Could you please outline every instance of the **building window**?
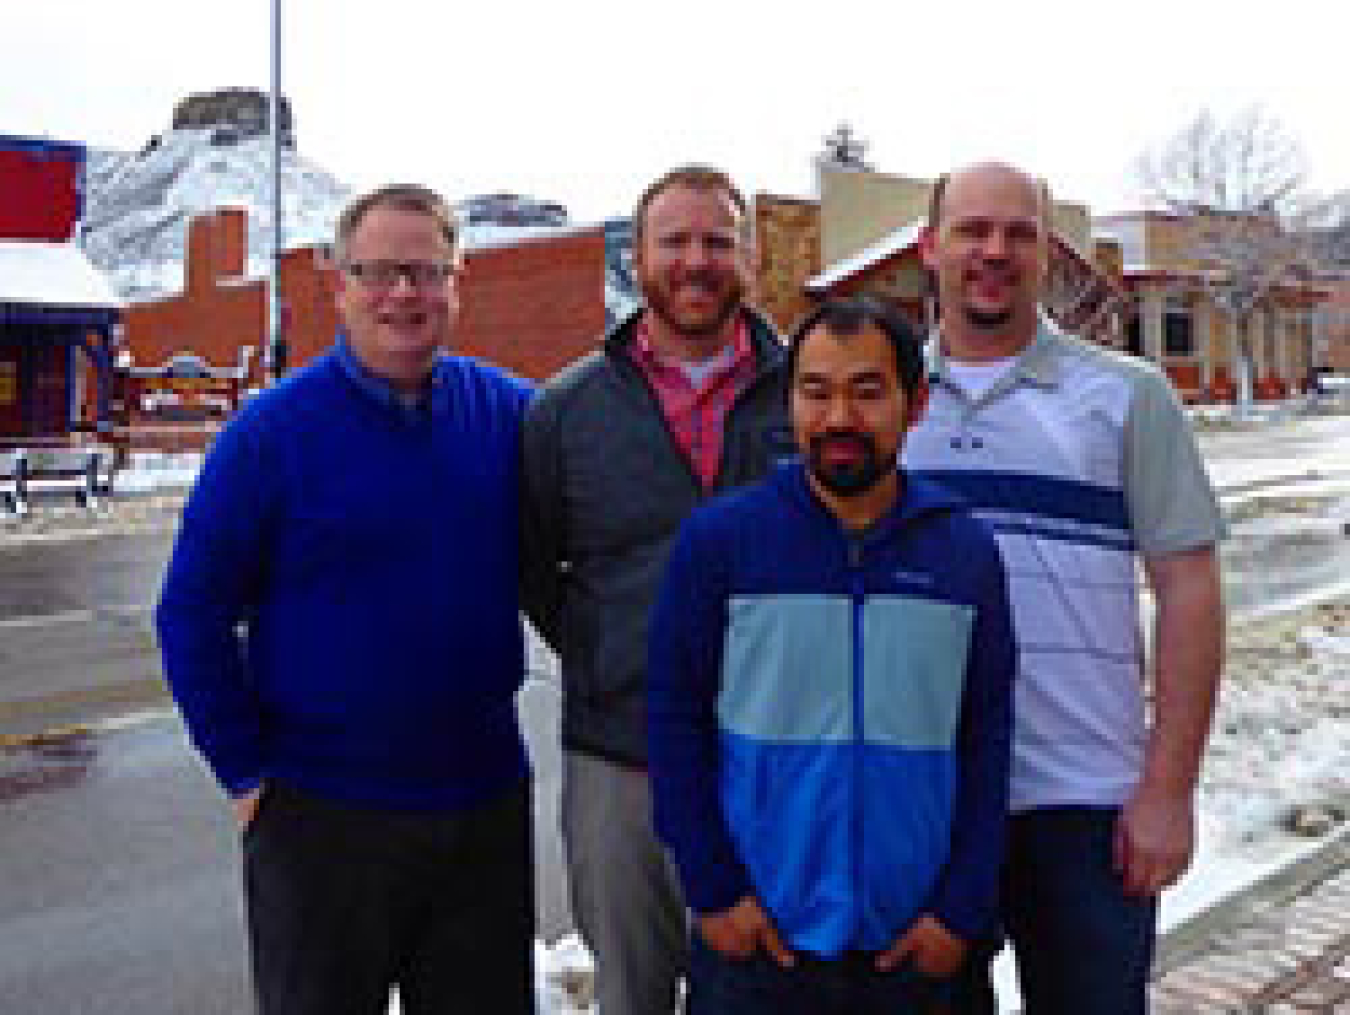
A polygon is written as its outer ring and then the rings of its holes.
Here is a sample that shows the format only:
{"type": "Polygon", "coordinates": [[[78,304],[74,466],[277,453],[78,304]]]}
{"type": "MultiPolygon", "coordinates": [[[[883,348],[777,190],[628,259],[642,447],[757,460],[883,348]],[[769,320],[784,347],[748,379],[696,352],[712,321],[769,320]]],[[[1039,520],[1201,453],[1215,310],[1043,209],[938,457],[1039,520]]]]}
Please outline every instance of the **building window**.
{"type": "Polygon", "coordinates": [[[1143,308],[1137,299],[1125,313],[1125,326],[1126,350],[1133,355],[1141,357],[1146,355],[1143,338],[1143,308]]]}
{"type": "Polygon", "coordinates": [[[1165,303],[1163,325],[1164,355],[1170,357],[1190,357],[1196,354],[1193,321],[1191,309],[1185,297],[1169,297],[1165,303]]]}

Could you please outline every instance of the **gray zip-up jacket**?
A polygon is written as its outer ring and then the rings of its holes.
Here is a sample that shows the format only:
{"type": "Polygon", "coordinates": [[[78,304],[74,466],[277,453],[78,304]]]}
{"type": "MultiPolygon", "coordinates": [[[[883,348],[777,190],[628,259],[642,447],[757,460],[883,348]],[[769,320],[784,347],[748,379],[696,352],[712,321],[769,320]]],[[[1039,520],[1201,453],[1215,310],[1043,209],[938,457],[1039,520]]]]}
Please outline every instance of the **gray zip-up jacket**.
{"type": "MultiPolygon", "coordinates": [[[[522,429],[522,597],[528,616],[562,661],[564,746],[635,766],[646,764],[646,658],[649,615],[673,537],[691,510],[707,495],[669,429],[654,392],[630,355],[639,310],[616,326],[598,350],[573,363],[546,383],[528,410],[522,429]]],[[[778,457],[792,452],[785,405],[785,349],[769,323],[757,313],[746,310],[758,371],[728,412],[716,492],[760,478],[778,457]]]]}

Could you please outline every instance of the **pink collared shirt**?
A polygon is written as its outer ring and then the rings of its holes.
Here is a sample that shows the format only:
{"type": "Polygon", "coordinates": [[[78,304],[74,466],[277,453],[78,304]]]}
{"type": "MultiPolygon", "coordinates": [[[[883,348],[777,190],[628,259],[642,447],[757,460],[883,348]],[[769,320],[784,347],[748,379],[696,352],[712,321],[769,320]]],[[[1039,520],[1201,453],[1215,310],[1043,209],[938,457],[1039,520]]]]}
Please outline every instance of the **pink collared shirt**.
{"type": "Polygon", "coordinates": [[[745,317],[738,318],[729,361],[717,366],[696,386],[679,362],[663,355],[652,345],[644,317],[638,322],[632,350],[633,361],[653,388],[672,435],[706,490],[713,488],[720,468],[726,417],[737,396],[755,376],[755,358],[745,317]]]}

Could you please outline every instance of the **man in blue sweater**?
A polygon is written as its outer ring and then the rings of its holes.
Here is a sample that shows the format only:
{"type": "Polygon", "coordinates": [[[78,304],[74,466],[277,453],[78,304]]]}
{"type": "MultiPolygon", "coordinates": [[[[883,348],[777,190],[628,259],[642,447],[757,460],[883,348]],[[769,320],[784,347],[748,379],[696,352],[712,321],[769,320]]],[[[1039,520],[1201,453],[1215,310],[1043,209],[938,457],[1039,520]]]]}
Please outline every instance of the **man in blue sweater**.
{"type": "Polygon", "coordinates": [[[336,232],[337,302],[346,329],[333,349],[249,403],[219,436],[187,504],[156,617],[166,674],[196,746],[232,800],[241,828],[254,978],[262,1015],[383,1015],[396,985],[406,1015],[532,1012],[533,909],[528,769],[513,702],[525,668],[516,588],[518,424],[531,391],[506,373],[441,353],[452,335],[460,263],[456,222],[442,199],[422,187],[399,185],[369,193],[345,210],[336,232]]]}
{"type": "Polygon", "coordinates": [[[904,434],[921,415],[927,397],[919,343],[903,318],[866,299],[826,303],[799,326],[789,350],[789,405],[795,440],[804,460],[782,464],[768,479],[700,507],[685,524],[669,564],[653,618],[649,667],[650,766],[658,830],[673,854],[696,924],[691,961],[688,1015],[897,1015],[931,1011],[971,943],[994,926],[1008,775],[1014,648],[1003,567],[991,533],[943,488],[907,477],[894,466],[904,434]]]}

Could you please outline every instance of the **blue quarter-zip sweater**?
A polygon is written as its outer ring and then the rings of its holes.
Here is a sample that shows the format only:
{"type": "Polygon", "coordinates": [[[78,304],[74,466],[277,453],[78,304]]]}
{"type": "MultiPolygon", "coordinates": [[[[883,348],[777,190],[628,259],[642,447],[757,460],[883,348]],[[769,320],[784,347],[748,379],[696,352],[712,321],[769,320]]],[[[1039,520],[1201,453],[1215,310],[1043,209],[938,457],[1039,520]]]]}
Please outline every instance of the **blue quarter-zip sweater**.
{"type": "Polygon", "coordinates": [[[791,947],[830,959],[849,949],[882,950],[925,912],[968,940],[993,929],[1007,799],[1014,648],[1004,572],[992,534],[941,487],[902,475],[902,496],[891,512],[862,535],[848,533],[812,493],[801,462],[785,463],[765,482],[709,503],[689,518],[673,552],[655,612],[650,650],[650,763],[658,831],[670,847],[695,912],[723,912],[748,893],[759,899],[791,947]]]}
{"type": "Polygon", "coordinates": [[[156,616],[167,676],[195,744],[231,794],[273,778],[330,799],[392,809],[455,810],[481,803],[522,779],[527,768],[513,703],[525,669],[517,596],[517,428],[531,390],[523,382],[466,358],[446,357],[437,362],[423,406],[407,408],[340,345],[250,402],[220,434],[188,501],[156,616]]]}

